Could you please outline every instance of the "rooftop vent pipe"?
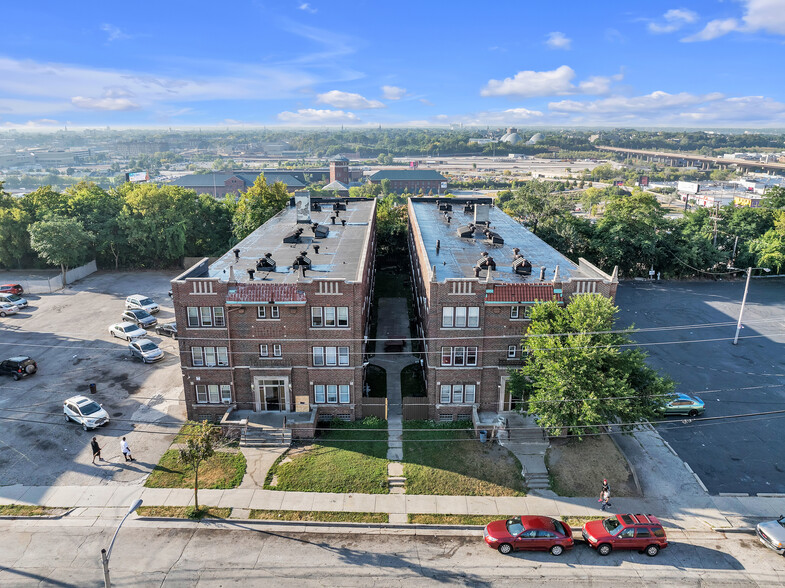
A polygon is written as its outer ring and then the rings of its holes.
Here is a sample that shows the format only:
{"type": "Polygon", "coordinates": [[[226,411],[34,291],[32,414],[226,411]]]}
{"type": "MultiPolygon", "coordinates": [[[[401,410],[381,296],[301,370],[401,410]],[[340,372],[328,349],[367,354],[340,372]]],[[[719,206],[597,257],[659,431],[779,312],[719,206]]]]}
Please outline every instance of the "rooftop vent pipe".
{"type": "Polygon", "coordinates": [[[239,248],[235,248],[233,251],[236,261],[239,261],[240,255],[241,250],[239,248]]]}
{"type": "Polygon", "coordinates": [[[313,245],[314,252],[315,254],[319,254],[320,245],[316,244],[313,245]]]}
{"type": "Polygon", "coordinates": [[[544,281],[545,277],[546,267],[544,266],[540,268],[540,278],[538,278],[542,281],[544,281]]]}
{"type": "Polygon", "coordinates": [[[248,272],[249,280],[253,280],[254,278],[255,270],[251,268],[250,268],[246,271],[248,272]]]}

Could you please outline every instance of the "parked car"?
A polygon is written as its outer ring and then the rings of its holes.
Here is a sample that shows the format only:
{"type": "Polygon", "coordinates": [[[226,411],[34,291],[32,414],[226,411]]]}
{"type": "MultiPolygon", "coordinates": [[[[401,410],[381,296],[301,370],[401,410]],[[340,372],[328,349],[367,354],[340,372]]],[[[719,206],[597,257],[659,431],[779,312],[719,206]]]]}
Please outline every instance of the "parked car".
{"type": "Polygon", "coordinates": [[[19,295],[23,294],[24,290],[20,284],[2,284],[0,287],[0,293],[11,293],[19,295]]]}
{"type": "Polygon", "coordinates": [[[760,523],[756,526],[756,532],[761,542],[781,555],[785,555],[785,515],[781,515],[778,519],[760,523]]]}
{"type": "Polygon", "coordinates": [[[10,293],[0,293],[0,303],[9,303],[15,305],[20,309],[28,306],[28,300],[16,294],[10,293]]]}
{"type": "Polygon", "coordinates": [[[132,342],[128,346],[132,356],[136,357],[142,360],[143,363],[150,363],[164,359],[164,352],[154,343],[148,339],[139,339],[139,340],[132,342]]]}
{"type": "Polygon", "coordinates": [[[113,337],[117,337],[129,341],[145,337],[147,333],[144,329],[133,323],[127,322],[115,323],[109,327],[109,332],[113,337]]]}
{"type": "Polygon", "coordinates": [[[0,374],[13,376],[14,380],[18,380],[26,376],[36,373],[37,369],[37,364],[34,360],[27,356],[19,356],[9,358],[0,362],[0,374]]]}
{"type": "Polygon", "coordinates": [[[137,309],[144,310],[152,314],[158,313],[160,309],[158,305],[150,298],[142,295],[136,294],[127,297],[125,304],[125,309],[137,309]]]}
{"type": "Polygon", "coordinates": [[[0,302],[0,317],[4,317],[10,315],[16,314],[19,310],[19,309],[15,304],[7,302],[0,302]]]}
{"type": "Polygon", "coordinates": [[[165,336],[170,336],[174,339],[176,339],[177,333],[176,322],[166,323],[160,324],[155,327],[155,332],[160,335],[165,336]]]}
{"type": "Polygon", "coordinates": [[[64,401],[63,408],[66,422],[74,421],[81,424],[84,430],[93,429],[104,424],[109,422],[109,416],[102,406],[94,401],[84,396],[79,395],[71,397],[64,401]]]}
{"type": "Polygon", "coordinates": [[[573,547],[574,543],[570,526],[563,522],[546,516],[521,516],[503,520],[493,521],[486,526],[484,532],[484,539],[488,546],[504,554],[508,554],[516,550],[527,550],[548,551],[556,557],[573,547]]]}
{"type": "Polygon", "coordinates": [[[619,514],[612,517],[601,520],[588,521],[583,527],[582,534],[585,541],[601,555],[605,556],[615,549],[634,549],[653,557],[668,546],[667,538],[664,530],[658,519],[652,515],[636,514],[619,514]]]}
{"type": "Polygon", "coordinates": [[[704,401],[697,397],[690,396],[686,394],[679,393],[669,396],[662,410],[663,414],[668,415],[684,415],[694,417],[703,414],[705,410],[705,406],[704,401]]]}
{"type": "Polygon", "coordinates": [[[139,309],[134,309],[132,310],[127,310],[122,313],[121,319],[125,321],[134,323],[144,328],[155,326],[158,320],[146,311],[139,309]]]}

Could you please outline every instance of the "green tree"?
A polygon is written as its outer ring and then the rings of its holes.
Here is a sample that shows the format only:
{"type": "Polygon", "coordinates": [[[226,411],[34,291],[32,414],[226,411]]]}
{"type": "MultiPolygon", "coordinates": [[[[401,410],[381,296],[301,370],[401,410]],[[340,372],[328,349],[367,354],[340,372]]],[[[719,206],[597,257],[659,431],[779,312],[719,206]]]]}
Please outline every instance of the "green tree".
{"type": "Polygon", "coordinates": [[[533,180],[525,183],[514,192],[514,197],[505,203],[504,210],[509,214],[522,218],[531,229],[535,235],[540,224],[561,215],[569,209],[569,205],[563,194],[553,193],[554,185],[550,183],[533,180]]]}
{"type": "Polygon", "coordinates": [[[406,253],[406,236],[408,229],[408,210],[404,199],[392,194],[377,199],[376,220],[377,248],[377,255],[397,260],[405,259],[406,253]]]}
{"type": "Polygon", "coordinates": [[[86,261],[93,235],[77,220],[53,215],[46,220],[38,221],[29,227],[31,247],[38,253],[41,258],[53,265],[60,265],[63,283],[66,284],[66,273],[69,268],[78,266],[86,261]]]}
{"type": "Polygon", "coordinates": [[[769,267],[776,273],[781,273],[785,268],[785,211],[779,213],[775,222],[775,227],[751,243],[749,247],[750,251],[755,257],[755,264],[760,267],[769,267]]]}
{"type": "Polygon", "coordinates": [[[387,178],[385,178],[381,180],[380,184],[381,188],[381,193],[385,195],[392,193],[391,192],[391,180],[387,178]]]}
{"type": "Polygon", "coordinates": [[[277,182],[270,186],[261,173],[250,188],[240,196],[233,217],[233,231],[236,239],[243,239],[269,219],[283,209],[289,201],[290,197],[283,183],[277,182]]]}
{"type": "Polygon", "coordinates": [[[567,306],[554,302],[541,303],[532,309],[531,322],[522,344],[529,355],[518,382],[522,382],[529,397],[529,410],[538,416],[538,424],[554,433],[563,430],[578,435],[600,432],[603,424],[622,422],[624,430],[630,430],[635,423],[656,417],[666,395],[673,391],[674,382],[660,376],[645,364],[645,354],[638,349],[619,347],[630,343],[627,333],[612,332],[617,308],[610,299],[597,294],[575,296],[567,306]]]}
{"type": "Polygon", "coordinates": [[[180,461],[191,468],[194,473],[194,503],[195,511],[199,511],[198,497],[199,473],[199,469],[202,463],[213,455],[220,436],[220,428],[206,421],[202,421],[200,424],[191,423],[190,433],[186,442],[186,447],[179,450],[180,457],[180,461]]]}
{"type": "Polygon", "coordinates": [[[775,209],[785,209],[785,187],[777,186],[768,190],[765,194],[760,205],[763,207],[775,209]]]}
{"type": "Polygon", "coordinates": [[[115,192],[108,192],[93,183],[81,182],[64,191],[67,197],[68,215],[80,221],[83,225],[94,237],[93,246],[95,257],[101,264],[109,262],[113,263],[114,269],[118,269],[121,250],[125,245],[126,241],[124,233],[120,229],[118,219],[123,206],[123,199],[115,192]]]}

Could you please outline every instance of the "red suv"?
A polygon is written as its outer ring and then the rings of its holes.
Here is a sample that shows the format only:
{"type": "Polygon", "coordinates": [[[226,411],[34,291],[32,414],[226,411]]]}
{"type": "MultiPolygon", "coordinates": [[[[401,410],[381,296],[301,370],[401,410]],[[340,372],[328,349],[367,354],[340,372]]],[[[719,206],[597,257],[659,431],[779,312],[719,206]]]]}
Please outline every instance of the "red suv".
{"type": "Polygon", "coordinates": [[[666,548],[668,544],[665,532],[658,519],[652,515],[636,514],[621,514],[602,520],[589,521],[583,526],[582,534],[585,541],[601,555],[605,556],[615,549],[634,549],[645,553],[651,557],[656,556],[660,550],[666,548]]]}
{"type": "Polygon", "coordinates": [[[2,284],[0,287],[0,293],[8,293],[20,295],[24,292],[23,287],[19,284],[2,284]]]}

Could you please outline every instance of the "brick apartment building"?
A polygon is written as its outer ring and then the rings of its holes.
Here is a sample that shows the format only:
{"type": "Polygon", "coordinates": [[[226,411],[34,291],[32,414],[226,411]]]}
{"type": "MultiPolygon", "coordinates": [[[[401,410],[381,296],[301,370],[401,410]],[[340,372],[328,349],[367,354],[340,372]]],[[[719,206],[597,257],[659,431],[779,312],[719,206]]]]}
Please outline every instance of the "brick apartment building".
{"type": "Polygon", "coordinates": [[[392,191],[398,193],[407,192],[413,194],[421,193],[426,194],[432,193],[435,194],[441,194],[447,192],[447,179],[438,172],[434,170],[406,169],[398,169],[394,170],[380,170],[369,176],[369,182],[380,185],[382,180],[386,179],[390,180],[390,186],[392,191]]]}
{"type": "Polygon", "coordinates": [[[576,265],[493,205],[490,199],[450,199],[418,198],[409,200],[409,243],[419,334],[425,342],[424,366],[430,418],[440,420],[471,417],[472,410],[498,412],[510,410],[511,400],[506,385],[510,369],[522,366],[520,340],[527,328],[530,309],[539,302],[553,300],[565,303],[573,296],[583,293],[599,293],[614,299],[618,283],[616,269],[611,277],[582,258],[576,265]]]}
{"type": "Polygon", "coordinates": [[[214,263],[202,260],[171,281],[187,413],[190,419],[218,419],[226,413],[229,404],[248,411],[307,412],[350,419],[362,418],[363,364],[374,275],[375,233],[375,199],[310,199],[308,192],[297,192],[292,205],[273,217],[214,263]]]}
{"type": "Polygon", "coordinates": [[[295,174],[274,172],[237,172],[230,173],[189,174],[173,180],[169,184],[194,190],[199,194],[209,194],[217,198],[221,198],[229,194],[239,195],[240,192],[244,192],[253,185],[259,175],[263,175],[269,185],[280,181],[285,184],[288,192],[292,193],[305,187],[306,183],[295,174]]]}

